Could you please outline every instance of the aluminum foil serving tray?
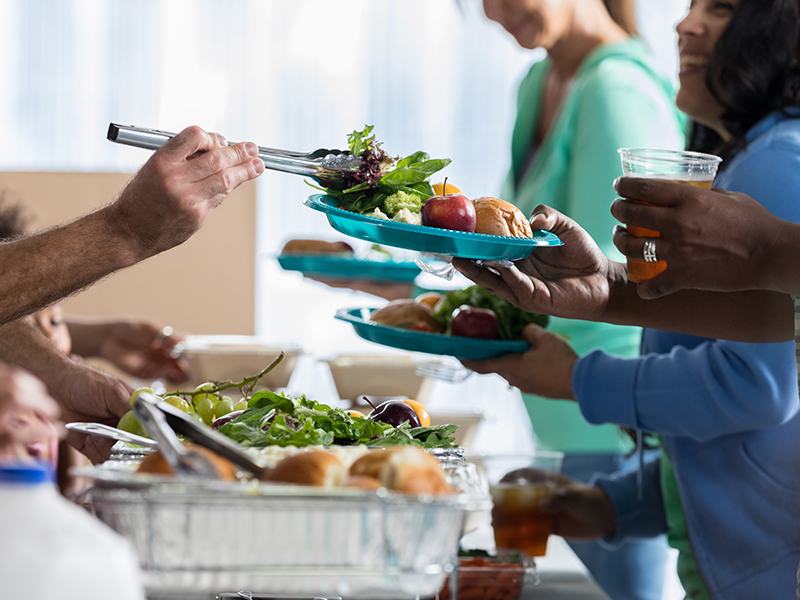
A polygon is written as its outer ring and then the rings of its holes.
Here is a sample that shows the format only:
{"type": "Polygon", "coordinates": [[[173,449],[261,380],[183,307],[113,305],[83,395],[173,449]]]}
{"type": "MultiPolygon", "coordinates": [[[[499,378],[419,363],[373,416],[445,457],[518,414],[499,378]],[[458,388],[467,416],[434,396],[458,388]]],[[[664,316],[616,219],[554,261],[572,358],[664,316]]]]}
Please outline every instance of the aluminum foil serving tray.
{"type": "Polygon", "coordinates": [[[183,598],[199,598],[234,589],[283,594],[337,594],[349,598],[385,599],[436,595],[453,566],[466,511],[486,510],[485,501],[462,495],[446,497],[417,497],[394,494],[265,484],[172,479],[139,475],[97,467],[81,471],[96,480],[88,497],[98,517],[130,541],[138,555],[150,597],[178,594],[183,598]]]}

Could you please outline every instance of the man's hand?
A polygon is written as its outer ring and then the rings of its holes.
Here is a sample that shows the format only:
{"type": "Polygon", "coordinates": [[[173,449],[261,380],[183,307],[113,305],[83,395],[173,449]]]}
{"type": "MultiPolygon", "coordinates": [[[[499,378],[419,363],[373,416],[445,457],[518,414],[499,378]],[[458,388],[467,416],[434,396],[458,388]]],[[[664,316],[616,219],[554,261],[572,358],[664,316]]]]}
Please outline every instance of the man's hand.
{"type": "MultiPolygon", "coordinates": [[[[683,184],[624,177],[617,182],[617,191],[622,197],[612,205],[611,213],[624,224],[655,229],[662,235],[654,240],[658,259],[668,261],[668,270],[652,280],[638,285],[638,294],[645,299],[657,298],[684,289],[700,289],[718,291],[769,289],[783,290],[780,286],[776,288],[771,278],[775,265],[771,263],[771,246],[789,224],[778,219],[755,200],[744,194],[707,190],[683,184]]],[[[617,228],[614,244],[627,256],[642,260],[644,240],[630,235],[622,228],[617,228]]]]}
{"type": "Polygon", "coordinates": [[[483,374],[494,373],[499,374],[511,384],[524,392],[559,399],[574,399],[572,384],[572,373],[578,357],[569,345],[560,337],[546,331],[537,325],[531,324],[524,329],[523,336],[531,345],[531,349],[522,354],[510,354],[481,361],[463,361],[464,365],[475,372],[483,374]]]}
{"type": "MultiPolygon", "coordinates": [[[[115,377],[90,367],[76,360],[70,365],[54,375],[57,383],[50,388],[62,409],[64,422],[99,422],[116,427],[121,416],[130,410],[130,398],[132,390],[127,384],[115,377]]],[[[100,462],[108,457],[114,442],[110,440],[69,432],[66,440],[74,447],[94,462],[100,462]]]]}
{"type": "Polygon", "coordinates": [[[188,379],[186,362],[172,356],[172,352],[177,344],[183,341],[182,337],[173,333],[171,329],[147,320],[134,320],[96,321],[76,319],[69,319],[67,323],[73,339],[74,352],[84,357],[100,357],[110,362],[124,372],[141,379],[165,378],[172,383],[181,383],[188,379]]]}
{"type": "Polygon", "coordinates": [[[29,457],[28,446],[42,445],[46,448],[59,437],[59,430],[57,425],[59,410],[57,403],[49,396],[45,387],[38,379],[21,369],[0,363],[0,459],[24,459],[29,457]]]}
{"type": "Polygon", "coordinates": [[[531,222],[532,229],[547,229],[559,236],[565,244],[561,247],[536,249],[528,258],[515,262],[513,267],[479,267],[474,262],[462,259],[454,259],[453,265],[469,279],[525,310],[570,318],[597,320],[601,318],[609,301],[612,265],[586,231],[581,228],[576,222],[550,207],[540,206],[535,209],[531,222]]]}
{"type": "Polygon", "coordinates": [[[259,176],[265,170],[256,145],[250,142],[229,145],[221,135],[206,132],[198,127],[194,126],[183,130],[154,154],[126,187],[117,201],[110,206],[110,225],[123,233],[133,244],[140,259],[151,256],[182,243],[199,229],[210,212],[220,204],[227,194],[243,183],[259,176]]]}
{"type": "Polygon", "coordinates": [[[599,487],[587,485],[562,475],[531,468],[514,470],[503,477],[505,481],[527,480],[536,483],[549,482],[555,489],[543,502],[540,507],[542,511],[554,517],[554,533],[566,538],[590,540],[611,536],[616,528],[613,505],[603,490],[599,487]]]}

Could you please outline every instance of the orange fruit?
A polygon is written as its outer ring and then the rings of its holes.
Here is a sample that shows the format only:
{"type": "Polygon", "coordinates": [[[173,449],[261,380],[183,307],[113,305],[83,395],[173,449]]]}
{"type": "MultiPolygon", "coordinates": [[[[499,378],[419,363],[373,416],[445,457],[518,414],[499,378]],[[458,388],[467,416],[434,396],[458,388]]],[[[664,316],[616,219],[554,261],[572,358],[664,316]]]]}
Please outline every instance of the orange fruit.
{"type": "Polygon", "coordinates": [[[415,298],[415,301],[424,305],[428,307],[429,309],[434,310],[436,306],[442,298],[442,294],[434,292],[427,292],[419,295],[415,298]]]}
{"type": "Polygon", "coordinates": [[[403,402],[413,409],[417,415],[419,419],[421,426],[425,427],[429,427],[431,424],[431,419],[429,414],[425,407],[419,402],[413,399],[407,399],[403,401],[403,402]]]}
{"type": "Polygon", "coordinates": [[[446,192],[443,186],[445,186],[444,182],[436,183],[432,185],[435,195],[441,196],[441,195],[461,193],[461,190],[456,186],[448,181],[446,185],[446,192]]]}
{"type": "Polygon", "coordinates": [[[347,410],[346,412],[351,418],[358,419],[362,419],[366,418],[364,414],[365,413],[359,412],[361,411],[350,409],[352,410],[347,410]]]}

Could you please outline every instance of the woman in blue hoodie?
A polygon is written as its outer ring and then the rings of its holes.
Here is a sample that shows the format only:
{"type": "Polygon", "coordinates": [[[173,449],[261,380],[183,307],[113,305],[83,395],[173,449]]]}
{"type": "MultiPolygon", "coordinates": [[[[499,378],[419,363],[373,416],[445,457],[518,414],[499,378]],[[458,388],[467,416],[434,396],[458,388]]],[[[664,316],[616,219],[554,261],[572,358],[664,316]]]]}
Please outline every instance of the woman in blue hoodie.
{"type": "MultiPolygon", "coordinates": [[[[680,551],[679,573],[689,598],[781,598],[793,595],[795,569],[800,558],[800,422],[794,344],[749,344],[650,330],[643,334],[642,355],[637,359],[619,358],[597,350],[579,359],[563,340],[532,327],[526,333],[533,345],[529,353],[470,365],[479,372],[497,372],[525,391],[556,398],[573,398],[590,423],[613,423],[660,434],[662,458],[645,466],[643,495],[638,495],[635,475],[599,480],[593,490],[571,485],[572,504],[555,506],[562,533],[605,534],[611,543],[668,531],[671,543],[680,551]],[[607,527],[596,526],[605,518],[607,527]]],[[[727,160],[715,186],[746,193],[760,200],[776,217],[795,222],[800,221],[800,117],[797,55],[800,24],[797,0],[695,0],[679,29],[681,57],[679,104],[699,125],[692,140],[695,149],[720,151],[727,160]]]]}

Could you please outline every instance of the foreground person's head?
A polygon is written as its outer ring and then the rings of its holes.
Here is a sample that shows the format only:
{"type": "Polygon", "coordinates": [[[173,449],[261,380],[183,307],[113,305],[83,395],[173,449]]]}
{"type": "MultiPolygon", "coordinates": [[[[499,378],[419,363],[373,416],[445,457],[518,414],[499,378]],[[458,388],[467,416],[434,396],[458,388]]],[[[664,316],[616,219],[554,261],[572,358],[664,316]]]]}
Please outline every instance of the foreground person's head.
{"type": "Polygon", "coordinates": [[[701,126],[696,128],[690,146],[699,150],[720,151],[720,141],[725,140],[732,149],[740,144],[745,133],[757,122],[775,110],[797,105],[800,98],[800,69],[798,62],[800,35],[800,8],[797,0],[692,0],[687,16],[677,26],[680,57],[680,87],[676,100],[678,106],[701,126]]]}
{"type": "Polygon", "coordinates": [[[498,23],[512,35],[520,46],[527,49],[544,48],[548,50],[569,34],[573,26],[576,4],[597,4],[595,8],[604,9],[617,25],[629,34],[636,34],[635,0],[483,0],[484,12],[488,18],[498,23]]]}

